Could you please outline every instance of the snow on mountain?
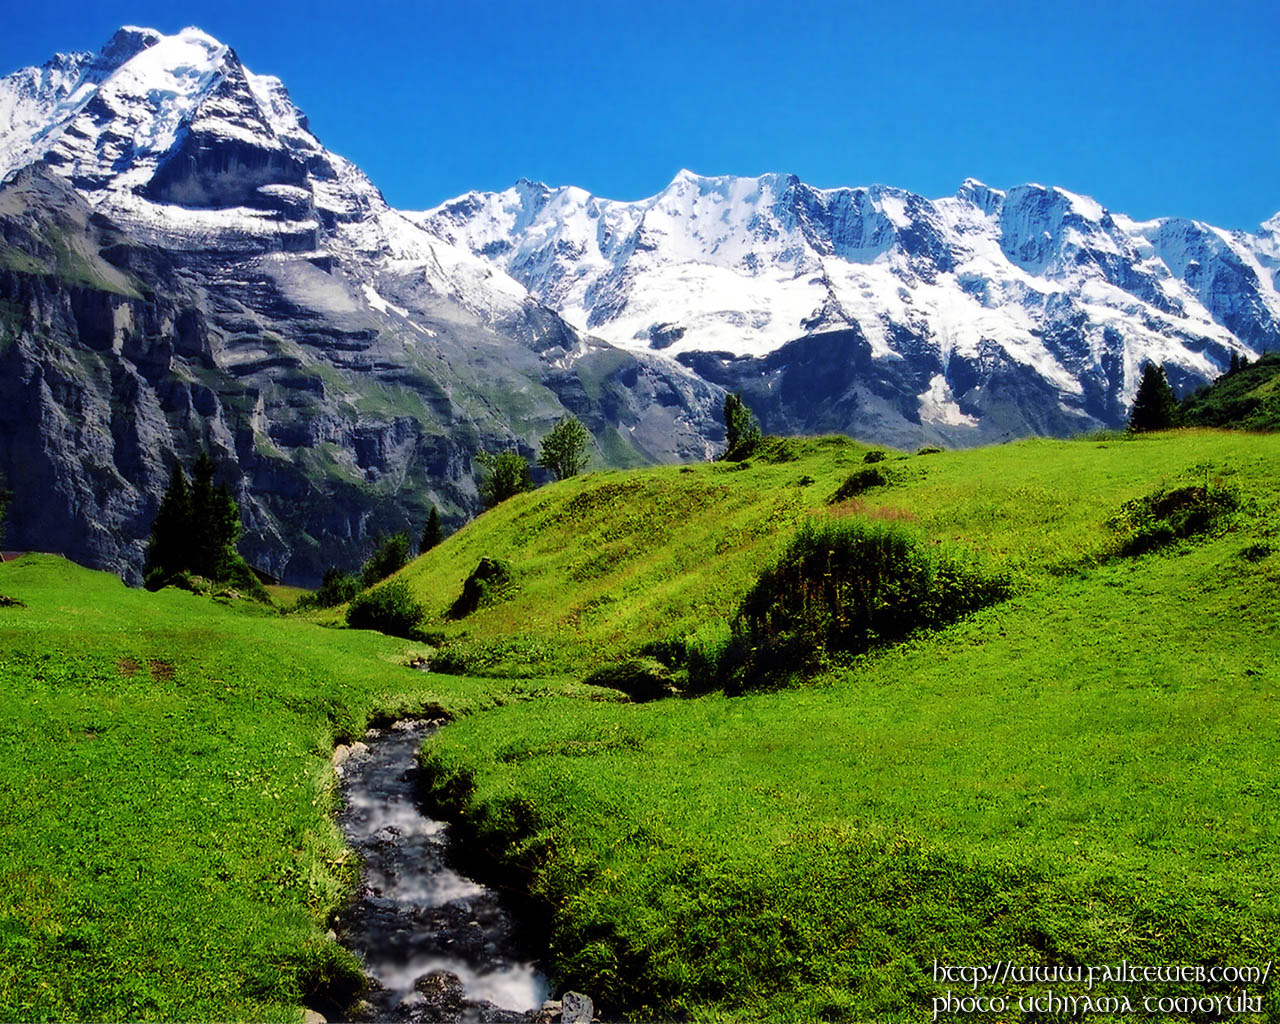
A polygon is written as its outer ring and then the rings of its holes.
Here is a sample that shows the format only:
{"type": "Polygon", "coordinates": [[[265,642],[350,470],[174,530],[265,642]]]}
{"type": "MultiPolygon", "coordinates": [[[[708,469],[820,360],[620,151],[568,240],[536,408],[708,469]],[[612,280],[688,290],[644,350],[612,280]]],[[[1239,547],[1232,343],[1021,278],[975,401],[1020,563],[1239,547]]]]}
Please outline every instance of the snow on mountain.
{"type": "Polygon", "coordinates": [[[440,239],[392,208],[358,167],[323,147],[279,79],[250,72],[231,48],[194,27],[172,35],[125,27],[97,54],[65,54],[0,79],[0,332],[17,340],[0,351],[0,473],[24,484],[8,515],[14,543],[73,556],[138,577],[144,536],[175,455],[210,446],[234,483],[246,519],[245,548],[262,566],[313,582],[329,563],[359,564],[370,532],[413,527],[411,512],[432,503],[457,524],[480,506],[472,457],[478,451],[516,447],[532,455],[539,437],[570,410],[589,427],[605,465],[706,457],[720,441],[722,391],[661,354],[619,352],[603,340],[582,336],[500,267],[469,249],[440,239]]]}
{"type": "Polygon", "coordinates": [[[138,230],[153,243],[179,249],[200,249],[212,240],[246,249],[314,250],[319,246],[347,257],[352,273],[372,279],[386,273],[396,282],[415,274],[432,294],[447,296],[487,321],[515,315],[529,299],[526,289],[485,261],[423,232],[387,205],[378,190],[357,167],[321,146],[278,78],[252,74],[229,47],[194,27],[168,37],[149,29],[125,27],[97,54],[59,55],[41,68],[26,68],[0,80],[0,178],[39,159],[66,178],[101,212],[138,230]]]}
{"type": "Polygon", "coordinates": [[[931,200],[891,187],[815,189],[791,175],[704,177],[682,170],[661,193],[635,203],[602,199],[576,188],[553,188],[525,181],[501,193],[470,193],[410,218],[444,240],[463,244],[506,271],[575,325],[632,350],[657,349],[703,367],[706,352],[759,360],[802,338],[856,327],[875,362],[929,355],[940,372],[920,377],[919,416],[952,427],[968,422],[964,392],[977,385],[973,371],[995,358],[1029,370],[1049,385],[1067,414],[1115,420],[1102,406],[1131,398],[1145,360],[1164,362],[1180,382],[1201,382],[1218,374],[1234,351],[1251,355],[1280,346],[1280,301],[1276,277],[1280,215],[1255,236],[1176,219],[1137,223],[1067,190],[1030,184],[1001,192],[970,178],[953,197],[931,200]]]}

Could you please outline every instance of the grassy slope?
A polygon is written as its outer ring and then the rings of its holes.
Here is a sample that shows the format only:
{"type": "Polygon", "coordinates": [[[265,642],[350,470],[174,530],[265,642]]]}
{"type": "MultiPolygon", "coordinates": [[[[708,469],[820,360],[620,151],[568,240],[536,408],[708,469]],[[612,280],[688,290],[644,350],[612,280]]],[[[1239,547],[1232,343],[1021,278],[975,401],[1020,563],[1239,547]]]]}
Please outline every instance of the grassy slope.
{"type": "MultiPolygon", "coordinates": [[[[794,444],[799,457],[774,464],[756,458],[745,470],[723,463],[592,474],[516,497],[479,518],[465,530],[412,564],[403,573],[430,609],[429,628],[442,630],[450,647],[470,655],[470,665],[482,671],[586,671],[654,639],[691,634],[725,617],[807,514],[828,514],[827,500],[850,472],[861,467],[866,447],[834,438],[794,444]],[[446,614],[467,575],[484,555],[510,559],[519,575],[513,596],[456,623],[446,614]]],[[[1104,441],[1030,441],[997,447],[890,459],[880,464],[894,481],[837,510],[915,520],[931,537],[977,551],[1025,587],[1106,556],[1117,541],[1106,520],[1125,501],[1176,481],[1202,482],[1206,474],[1256,487],[1280,449],[1273,441],[1188,430],[1175,435],[1104,441]]]]}
{"type": "Polygon", "coordinates": [[[1180,409],[1183,421],[1189,424],[1263,431],[1280,431],[1280,353],[1270,353],[1263,356],[1245,369],[1220,376],[1209,386],[1189,398],[1180,409]]]}
{"type": "Polygon", "coordinates": [[[117,580],[44,555],[0,565],[0,592],[23,601],[26,608],[0,608],[0,679],[7,711],[0,721],[0,1019],[296,1019],[310,980],[342,960],[321,924],[353,872],[329,816],[334,800],[328,757],[335,736],[357,734],[371,713],[434,705],[462,712],[512,696],[507,685],[429,676],[404,667],[410,645],[375,634],[326,631],[257,611],[229,609],[180,591],[130,591],[117,580]]]}
{"type": "MultiPolygon", "coordinates": [[[[929,1010],[929,960],[1064,962],[1258,961],[1280,942],[1279,852],[1269,838],[1280,824],[1271,797],[1280,781],[1275,736],[1280,553],[1246,559],[1240,552],[1270,537],[1279,504],[1280,439],[1188,432],[1133,441],[1036,442],[890,463],[906,482],[865,496],[868,509],[900,508],[936,537],[960,542],[1004,563],[1022,583],[1022,595],[950,629],[868,658],[817,687],[741,698],[590,707],[561,700],[509,707],[457,723],[430,741],[427,755],[443,799],[455,801],[473,827],[529,872],[545,909],[561,976],[643,1014],[687,1013],[699,1019],[918,1019],[929,1010]],[[1106,560],[1116,541],[1105,521],[1129,497],[1208,475],[1238,487],[1246,505],[1222,536],[1138,559],[1106,560]]],[[[492,631],[561,628],[548,657],[584,661],[691,622],[706,605],[721,609],[784,538],[769,532],[710,555],[710,535],[739,537],[763,511],[816,505],[848,468],[825,468],[817,460],[738,472],[732,499],[704,512],[696,500],[726,479],[716,466],[645,474],[645,487],[679,491],[691,543],[650,548],[647,520],[618,503],[598,503],[588,536],[641,551],[604,578],[628,599],[622,628],[593,621],[566,629],[584,598],[572,571],[585,554],[566,547],[583,525],[561,526],[549,491],[487,515],[450,549],[416,564],[412,578],[460,572],[482,550],[534,561],[543,575],[482,621],[492,631]],[[662,580],[663,566],[698,565],[697,580],[662,580]],[[805,472],[817,479],[796,502],[783,488],[805,472]]],[[[622,476],[564,487],[576,495],[626,483],[622,476]]]]}

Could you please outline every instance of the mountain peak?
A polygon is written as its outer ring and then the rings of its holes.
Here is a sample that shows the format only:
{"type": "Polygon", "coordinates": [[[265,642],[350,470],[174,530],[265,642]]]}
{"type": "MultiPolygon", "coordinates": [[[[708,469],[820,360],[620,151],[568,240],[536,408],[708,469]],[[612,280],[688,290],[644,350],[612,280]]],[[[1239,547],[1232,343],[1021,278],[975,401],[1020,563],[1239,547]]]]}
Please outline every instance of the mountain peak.
{"type": "Polygon", "coordinates": [[[96,62],[97,67],[103,70],[113,70],[121,66],[146,49],[154,45],[163,38],[162,34],[153,29],[133,26],[122,26],[99,51],[96,62]]]}

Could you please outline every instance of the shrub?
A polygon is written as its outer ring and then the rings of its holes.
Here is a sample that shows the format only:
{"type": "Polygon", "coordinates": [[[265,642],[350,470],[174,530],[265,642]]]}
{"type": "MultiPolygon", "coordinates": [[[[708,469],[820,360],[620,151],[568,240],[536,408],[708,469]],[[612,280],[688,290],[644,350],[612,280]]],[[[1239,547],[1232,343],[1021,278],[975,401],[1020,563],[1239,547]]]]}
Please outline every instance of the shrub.
{"type": "Polygon", "coordinates": [[[1130,556],[1141,554],[1167,545],[1175,541],[1208,531],[1218,519],[1238,506],[1238,497],[1232,489],[1219,485],[1204,484],[1163,490],[1126,502],[1109,523],[1123,535],[1119,554],[1130,556]]]}
{"type": "Polygon", "coordinates": [[[880,462],[885,460],[887,456],[885,451],[878,449],[873,449],[864,454],[863,462],[869,464],[880,462]]]}
{"type": "Polygon", "coordinates": [[[418,627],[426,615],[426,608],[414,599],[406,580],[396,580],[384,584],[358,596],[351,602],[346,615],[347,624],[352,628],[376,630],[385,634],[411,639],[419,639],[421,635],[418,627]]]}
{"type": "Polygon", "coordinates": [[[871,466],[852,471],[830,499],[828,503],[834,503],[847,500],[875,487],[888,485],[889,481],[887,473],[879,467],[871,466]]]}
{"type": "Polygon", "coordinates": [[[981,570],[973,561],[937,551],[900,524],[851,519],[805,523],[780,560],[762,575],[744,598],[731,628],[741,646],[737,652],[729,642],[718,654],[720,675],[728,691],[786,682],[791,676],[821,668],[834,653],[859,653],[885,642],[901,639],[918,628],[935,628],[1009,595],[1006,580],[981,570]]]}
{"type": "Polygon", "coordinates": [[[479,488],[480,493],[487,507],[491,508],[521,492],[532,490],[533,486],[530,467],[525,457],[514,451],[507,451],[495,455],[485,452],[477,453],[476,460],[486,471],[479,488]]]}
{"type": "Polygon", "coordinates": [[[335,567],[331,567],[325,571],[320,588],[313,593],[301,595],[295,603],[296,609],[333,607],[349,602],[363,589],[361,581],[358,577],[344,572],[335,567]]]}
{"type": "Polygon", "coordinates": [[[449,609],[450,618],[457,619],[465,617],[482,607],[493,603],[512,582],[514,574],[510,563],[505,560],[487,557],[482,557],[476,568],[465,580],[462,593],[449,609]]]}
{"type": "Polygon", "coordinates": [[[676,691],[672,674],[664,664],[652,657],[639,657],[617,664],[606,666],[593,673],[584,680],[586,684],[620,690],[637,702],[649,701],[673,695],[676,691]]]}
{"type": "Polygon", "coordinates": [[[380,537],[373,553],[363,566],[361,572],[361,582],[365,588],[369,588],[398,571],[407,564],[411,543],[408,533],[398,532],[387,537],[380,537]]]}

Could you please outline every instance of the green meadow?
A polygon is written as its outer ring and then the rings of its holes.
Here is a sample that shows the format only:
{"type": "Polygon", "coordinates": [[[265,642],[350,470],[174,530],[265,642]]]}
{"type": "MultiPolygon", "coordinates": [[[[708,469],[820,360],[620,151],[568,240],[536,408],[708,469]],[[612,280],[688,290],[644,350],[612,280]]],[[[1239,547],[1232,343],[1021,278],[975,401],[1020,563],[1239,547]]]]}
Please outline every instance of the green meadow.
{"type": "MultiPolygon", "coordinates": [[[[838,437],[767,443],[750,461],[586,474],[506,501],[400,572],[429,613],[419,642],[341,628],[341,610],[289,614],[167,590],[151,595],[50,557],[0,565],[0,592],[24,605],[0,608],[0,670],[10,709],[0,729],[0,1019],[300,1019],[303,1002],[355,968],[324,933],[356,870],[332,824],[331,746],[379,716],[438,707],[454,717],[423,749],[432,799],[452,813],[487,875],[524,892],[552,973],[620,1018],[722,1021],[925,1021],[943,990],[932,963],[1259,965],[1280,949],[1278,696],[1280,676],[1280,436],[1192,429],[1153,436],[1030,441],[984,449],[867,458],[868,447],[838,437]],[[1010,597],[948,626],[853,656],[832,656],[817,676],[777,690],[635,702],[579,681],[602,666],[650,652],[723,641],[739,602],[808,518],[886,521],[1008,580],[1010,597]],[[1141,499],[1181,489],[1222,496],[1221,513],[1184,536],[1151,533],[1141,499]],[[482,556],[507,562],[512,579],[475,612],[454,618],[450,609],[482,556]],[[874,464],[884,480],[834,501],[845,481],[874,464]],[[448,675],[406,668],[420,656],[448,675]]],[[[1128,988],[1128,994],[1226,992],[1230,986],[1128,988]]],[[[1280,1020],[1280,1003],[1267,991],[1261,1019],[1280,1020]]]]}

